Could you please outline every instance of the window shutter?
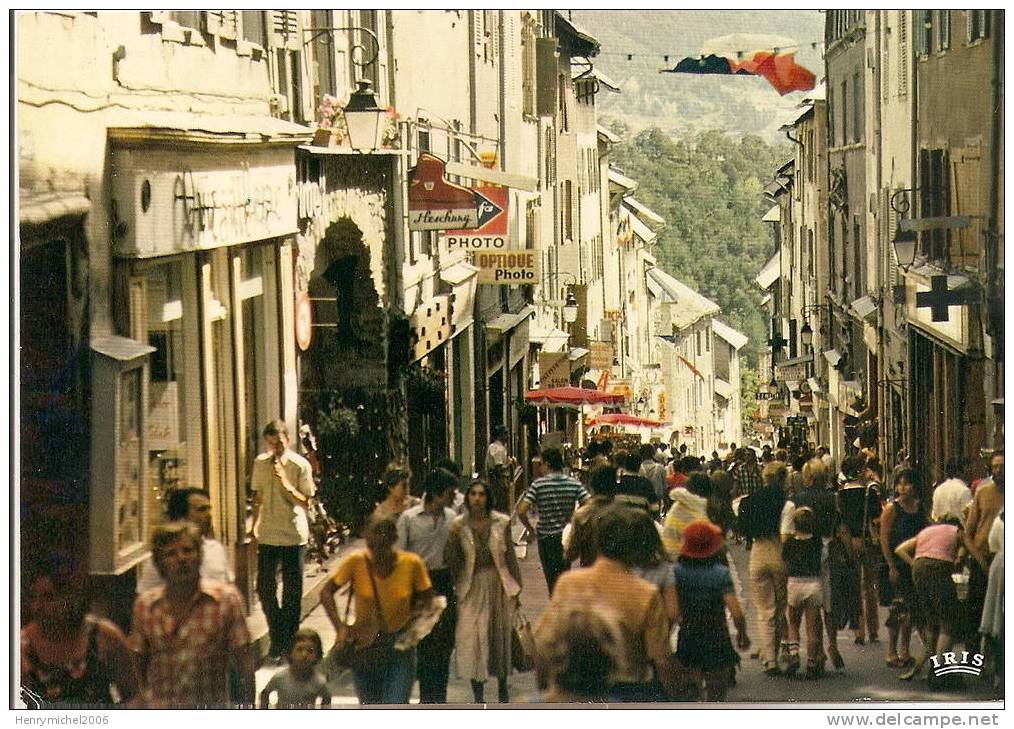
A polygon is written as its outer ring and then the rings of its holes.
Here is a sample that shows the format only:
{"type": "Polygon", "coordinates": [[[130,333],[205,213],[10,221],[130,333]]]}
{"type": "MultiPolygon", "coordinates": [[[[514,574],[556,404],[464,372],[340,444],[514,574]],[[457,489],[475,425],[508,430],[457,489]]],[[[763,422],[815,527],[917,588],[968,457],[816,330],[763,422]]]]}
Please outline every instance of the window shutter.
{"type": "Polygon", "coordinates": [[[558,61],[557,40],[553,38],[538,38],[536,42],[536,71],[537,101],[536,110],[539,115],[553,115],[556,111],[559,92],[557,82],[557,67],[558,61]]]}
{"type": "Polygon", "coordinates": [[[910,55],[908,45],[908,10],[900,10],[899,15],[898,50],[898,95],[902,97],[907,96],[908,76],[908,68],[910,60],[910,55]]]}
{"type": "Polygon", "coordinates": [[[272,45],[277,48],[285,48],[293,50],[299,50],[301,46],[299,35],[299,26],[298,11],[290,10],[271,10],[271,23],[272,45]]]}
{"type": "Polygon", "coordinates": [[[206,31],[210,34],[218,36],[225,39],[236,40],[238,36],[239,25],[238,20],[238,11],[234,10],[220,10],[216,11],[207,11],[205,15],[205,21],[206,31]]]}

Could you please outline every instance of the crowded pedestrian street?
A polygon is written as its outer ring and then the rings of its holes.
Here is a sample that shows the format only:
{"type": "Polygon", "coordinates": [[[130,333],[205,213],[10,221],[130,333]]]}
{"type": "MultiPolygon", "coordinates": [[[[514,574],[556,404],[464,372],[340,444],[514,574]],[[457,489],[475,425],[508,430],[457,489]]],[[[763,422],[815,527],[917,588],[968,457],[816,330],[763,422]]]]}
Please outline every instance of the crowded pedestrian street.
{"type": "Polygon", "coordinates": [[[276,710],[346,707],[661,707],[672,710],[906,705],[991,711],[1005,700],[1005,424],[1004,105],[1005,11],[995,9],[375,9],[13,11],[12,296],[15,377],[11,555],[12,711],[248,709],[255,725],[276,710]]]}

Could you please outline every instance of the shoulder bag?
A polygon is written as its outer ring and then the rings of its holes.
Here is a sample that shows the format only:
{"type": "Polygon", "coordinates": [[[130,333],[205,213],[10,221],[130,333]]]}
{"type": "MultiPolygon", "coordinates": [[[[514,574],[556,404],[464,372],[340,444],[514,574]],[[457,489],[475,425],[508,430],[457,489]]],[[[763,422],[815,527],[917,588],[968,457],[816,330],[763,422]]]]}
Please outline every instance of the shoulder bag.
{"type": "MultiPolygon", "coordinates": [[[[326,672],[329,680],[346,669],[355,670],[363,666],[374,665],[382,660],[394,647],[396,634],[388,631],[384,618],[377,584],[369,558],[366,558],[366,567],[373,587],[379,628],[379,632],[367,646],[357,647],[354,639],[350,632],[344,644],[340,646],[336,645],[329,651],[326,662],[326,672]]],[[[350,587],[349,598],[350,603],[353,591],[350,587]]],[[[346,617],[349,610],[346,606],[346,617]]]]}

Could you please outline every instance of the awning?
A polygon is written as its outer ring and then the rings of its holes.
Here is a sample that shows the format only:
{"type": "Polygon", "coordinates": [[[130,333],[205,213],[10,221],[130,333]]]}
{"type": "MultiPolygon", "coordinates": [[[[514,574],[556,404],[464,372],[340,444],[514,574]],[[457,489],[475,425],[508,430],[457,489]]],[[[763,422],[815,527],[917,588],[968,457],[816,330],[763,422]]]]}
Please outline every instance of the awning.
{"type": "Polygon", "coordinates": [[[762,222],[775,223],[780,222],[780,206],[775,205],[761,218],[762,222]]]}
{"type": "Polygon", "coordinates": [[[808,354],[789,359],[785,359],[776,363],[776,366],[783,367],[809,363],[813,361],[813,354],[808,354]]]}
{"type": "Polygon", "coordinates": [[[574,362],[589,354],[589,350],[585,348],[577,347],[573,347],[570,351],[569,355],[569,359],[574,362]]]}
{"type": "Polygon", "coordinates": [[[468,279],[476,275],[480,269],[472,264],[463,261],[447,267],[440,270],[440,276],[441,280],[453,286],[459,285],[468,279]]]}
{"type": "Polygon", "coordinates": [[[841,360],[843,356],[835,349],[823,351],[823,355],[831,367],[836,367],[841,360]]]}
{"type": "Polygon", "coordinates": [[[82,217],[90,211],[91,201],[82,194],[52,193],[38,194],[22,190],[18,206],[19,220],[19,225],[41,225],[65,217],[82,217]]]}
{"type": "Polygon", "coordinates": [[[560,387],[528,391],[525,396],[526,401],[540,407],[562,407],[576,409],[586,405],[618,406],[623,404],[625,397],[621,394],[605,393],[597,390],[574,387],[560,387]]]}
{"type": "Polygon", "coordinates": [[[859,319],[865,320],[877,311],[878,306],[870,296],[863,296],[851,303],[852,310],[859,319]]]}
{"type": "Polygon", "coordinates": [[[445,165],[445,173],[489,183],[531,192],[538,192],[539,186],[537,178],[524,175],[497,170],[459,162],[447,161],[445,165]]]}
{"type": "Polygon", "coordinates": [[[732,384],[718,378],[715,378],[714,383],[714,387],[715,393],[727,401],[732,401],[735,389],[732,384]]]}
{"type": "Polygon", "coordinates": [[[815,378],[807,378],[807,383],[809,386],[812,393],[818,393],[822,392],[819,381],[815,378]]]}
{"type": "Polygon", "coordinates": [[[662,426],[665,423],[653,419],[645,418],[627,414],[615,413],[606,413],[593,418],[588,421],[588,425],[592,426],[597,425],[624,425],[628,426],[653,428],[662,426]]]}
{"type": "Polygon", "coordinates": [[[761,306],[765,306],[770,302],[772,298],[770,294],[766,294],[761,300],[760,304],[761,306]]]}
{"type": "Polygon", "coordinates": [[[531,305],[526,305],[522,310],[517,313],[505,313],[500,315],[494,319],[485,323],[487,331],[501,334],[505,332],[509,331],[517,326],[535,312],[535,307],[531,305]]]}
{"type": "Polygon", "coordinates": [[[637,189],[638,183],[631,178],[623,174],[616,169],[610,166],[608,170],[608,181],[620,188],[632,191],[637,189]]]}
{"type": "Polygon", "coordinates": [[[593,67],[583,71],[573,78],[574,81],[592,78],[598,80],[601,85],[616,93],[620,93],[621,89],[619,85],[607,76],[598,68],[593,67]]]}
{"type": "Polygon", "coordinates": [[[624,200],[624,204],[631,208],[636,214],[640,218],[646,223],[655,225],[660,227],[666,224],[665,218],[655,212],[633,197],[629,197],[624,200]]]}
{"type": "Polygon", "coordinates": [[[138,116],[136,123],[121,127],[108,128],[108,137],[112,142],[125,143],[174,142],[231,143],[261,144],[268,143],[299,145],[313,137],[313,130],[305,126],[268,116],[224,115],[201,114],[177,111],[146,111],[138,116]]]}
{"type": "Polygon", "coordinates": [[[646,243],[650,243],[657,239],[657,233],[654,231],[639,218],[635,215],[630,216],[631,230],[646,243]]]}
{"type": "Polygon", "coordinates": [[[564,331],[554,327],[544,328],[533,322],[530,329],[529,338],[530,344],[540,346],[546,352],[560,352],[565,349],[569,340],[569,335],[564,331]]]}
{"type": "Polygon", "coordinates": [[[620,137],[601,125],[597,125],[597,134],[611,144],[616,144],[622,141],[621,137],[620,137]]]}
{"type": "Polygon", "coordinates": [[[769,289],[780,276],[780,253],[775,253],[765,264],[758,275],[755,280],[761,289],[765,290],[769,289]]]}

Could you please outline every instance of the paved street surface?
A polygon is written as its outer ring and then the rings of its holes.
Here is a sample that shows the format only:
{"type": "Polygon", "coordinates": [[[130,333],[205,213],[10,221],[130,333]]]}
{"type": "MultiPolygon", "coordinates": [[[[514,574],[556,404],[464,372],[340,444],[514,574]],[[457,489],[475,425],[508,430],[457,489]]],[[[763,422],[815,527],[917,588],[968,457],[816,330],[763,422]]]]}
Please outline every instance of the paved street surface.
{"type": "MultiPolygon", "coordinates": [[[[808,680],[804,678],[768,677],[762,673],[759,662],[744,654],[736,686],[729,691],[728,701],[734,703],[773,702],[943,702],[988,701],[993,698],[988,678],[965,677],[966,683],[962,692],[930,692],[925,681],[905,682],[896,678],[899,672],[885,666],[886,628],[882,627],[880,644],[855,646],[851,631],[839,632],[839,645],[846,667],[843,673],[830,672],[821,680],[808,680]]],[[[523,608],[533,624],[548,602],[548,594],[534,542],[527,549],[521,548],[519,552],[524,588],[522,595],[523,608]]],[[[514,674],[510,680],[512,703],[528,703],[537,698],[534,673],[514,674]]],[[[334,632],[322,608],[318,607],[301,623],[320,632],[326,650],[334,641],[334,632]]],[[[748,573],[748,552],[740,545],[733,545],[733,555],[743,583],[745,609],[749,618],[752,614],[748,573]]],[[[472,698],[469,681],[455,677],[452,663],[452,676],[448,690],[449,704],[471,704],[472,698]]],[[[336,705],[357,703],[350,676],[346,674],[332,688],[336,705]]],[[[257,671],[257,688],[259,692],[278,667],[265,667],[257,671]]],[[[492,680],[486,686],[486,699],[496,698],[496,682],[492,680]]],[[[752,619],[749,624],[752,641],[757,639],[752,619]]],[[[913,653],[919,648],[918,638],[913,638],[913,653]]],[[[412,702],[417,703],[418,687],[413,690],[412,702]]],[[[886,610],[881,610],[881,627],[886,618],[886,610]]]]}

